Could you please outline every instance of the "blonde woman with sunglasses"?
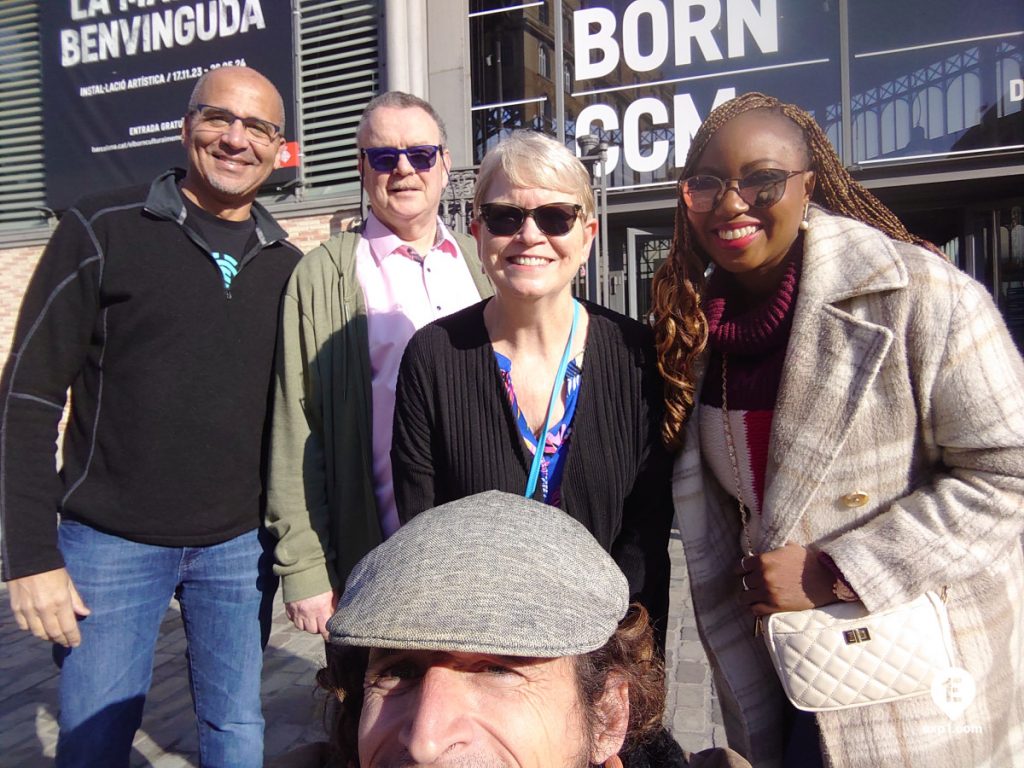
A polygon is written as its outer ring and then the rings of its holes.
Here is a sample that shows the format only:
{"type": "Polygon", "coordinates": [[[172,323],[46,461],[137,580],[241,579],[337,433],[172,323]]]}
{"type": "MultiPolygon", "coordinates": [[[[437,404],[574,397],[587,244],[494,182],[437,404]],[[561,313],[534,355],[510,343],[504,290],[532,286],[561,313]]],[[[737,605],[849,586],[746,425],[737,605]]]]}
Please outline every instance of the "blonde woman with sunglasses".
{"type": "Polygon", "coordinates": [[[629,579],[633,598],[642,602],[654,618],[657,634],[663,638],[669,570],[667,544],[671,514],[668,459],[658,437],[662,415],[662,388],[649,329],[621,315],[573,297],[571,283],[586,259],[598,227],[589,176],[581,162],[565,147],[542,134],[523,131],[508,137],[485,157],[477,178],[472,228],[485,271],[494,286],[495,297],[420,329],[410,342],[401,365],[397,393],[392,458],[399,515],[404,522],[425,509],[492,488],[522,494],[559,507],[586,526],[612,555],[629,579]]]}

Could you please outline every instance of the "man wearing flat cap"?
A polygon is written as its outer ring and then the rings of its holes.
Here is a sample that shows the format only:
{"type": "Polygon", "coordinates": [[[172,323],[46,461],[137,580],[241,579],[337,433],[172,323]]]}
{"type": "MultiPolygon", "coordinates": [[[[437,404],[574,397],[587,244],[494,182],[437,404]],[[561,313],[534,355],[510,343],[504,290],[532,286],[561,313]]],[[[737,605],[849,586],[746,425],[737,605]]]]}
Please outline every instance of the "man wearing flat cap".
{"type": "Polygon", "coordinates": [[[644,608],[628,605],[629,584],[614,562],[584,527],[558,509],[515,495],[492,491],[440,506],[418,516],[366,556],[351,573],[337,610],[329,622],[328,666],[317,676],[329,699],[330,743],[286,763],[293,766],[529,766],[558,768],[581,766],[750,766],[735,753],[719,749],[687,755],[663,729],[664,673],[644,608]]]}

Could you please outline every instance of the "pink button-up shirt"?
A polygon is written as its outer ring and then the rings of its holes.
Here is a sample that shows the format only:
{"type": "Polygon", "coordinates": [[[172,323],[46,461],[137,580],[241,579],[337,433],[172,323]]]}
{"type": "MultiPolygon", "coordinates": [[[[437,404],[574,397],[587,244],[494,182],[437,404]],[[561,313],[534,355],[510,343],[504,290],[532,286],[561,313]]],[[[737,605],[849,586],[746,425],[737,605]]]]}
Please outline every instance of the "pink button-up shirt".
{"type": "Polygon", "coordinates": [[[390,455],[397,378],[402,354],[415,331],[430,322],[478,302],[480,296],[454,238],[439,218],[436,242],[422,258],[370,212],[356,254],[356,274],[362,290],[367,312],[369,349],[372,374],[373,468],[376,494],[383,536],[391,536],[399,525],[394,493],[390,455]]]}

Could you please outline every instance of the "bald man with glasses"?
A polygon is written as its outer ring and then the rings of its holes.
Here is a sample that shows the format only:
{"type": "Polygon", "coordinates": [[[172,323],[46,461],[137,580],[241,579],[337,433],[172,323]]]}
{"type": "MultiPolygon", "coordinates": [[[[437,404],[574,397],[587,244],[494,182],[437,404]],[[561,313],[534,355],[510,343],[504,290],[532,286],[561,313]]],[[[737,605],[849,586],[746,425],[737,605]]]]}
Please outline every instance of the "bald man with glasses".
{"type": "Polygon", "coordinates": [[[307,254],[293,273],[284,298],[277,356],[269,464],[267,526],[277,539],[275,572],[281,576],[287,614],[298,629],[323,636],[348,573],[363,556],[397,529],[399,522],[394,498],[390,454],[395,389],[399,364],[407,342],[418,328],[493,294],[470,237],[449,231],[438,215],[440,199],[448,180],[451,162],[443,122],[430,104],[405,92],[388,92],[372,100],[363,112],[357,132],[361,185],[371,210],[355,231],[340,233],[307,254]]]}
{"type": "Polygon", "coordinates": [[[261,670],[275,585],[261,523],[262,447],[281,293],[301,254],[255,196],[280,162],[285,114],[280,94],[271,82],[253,69],[224,66],[198,79],[180,129],[187,168],[168,170],[149,185],[88,195],[64,212],[27,290],[0,392],[0,513],[4,526],[3,574],[18,626],[52,643],[61,672],[57,766],[126,767],[149,687],[159,627],[173,596],[181,603],[201,765],[262,766],[264,725],[260,696],[261,670]],[[72,395],[59,475],[54,468],[54,446],[69,387],[72,395]]]}

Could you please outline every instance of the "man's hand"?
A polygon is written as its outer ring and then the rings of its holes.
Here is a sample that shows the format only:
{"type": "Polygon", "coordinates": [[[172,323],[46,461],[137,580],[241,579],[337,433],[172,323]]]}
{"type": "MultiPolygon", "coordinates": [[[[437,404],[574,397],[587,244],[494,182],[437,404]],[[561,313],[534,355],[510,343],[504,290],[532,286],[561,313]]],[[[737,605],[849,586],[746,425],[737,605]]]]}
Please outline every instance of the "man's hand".
{"type": "Polygon", "coordinates": [[[314,634],[320,634],[326,640],[328,636],[326,624],[333,614],[338,600],[332,590],[319,595],[286,603],[286,613],[297,629],[314,634]]]}
{"type": "Polygon", "coordinates": [[[91,614],[76,589],[64,567],[8,581],[7,585],[12,611],[20,628],[31,631],[36,637],[67,647],[78,647],[81,639],[76,616],[84,617],[91,614]]]}
{"type": "Polygon", "coordinates": [[[750,555],[743,558],[735,571],[741,582],[740,600],[749,606],[755,615],[767,615],[775,612],[801,610],[836,602],[837,598],[831,590],[836,578],[819,560],[814,552],[797,544],[789,543],[781,548],[759,555],[750,555]]]}

